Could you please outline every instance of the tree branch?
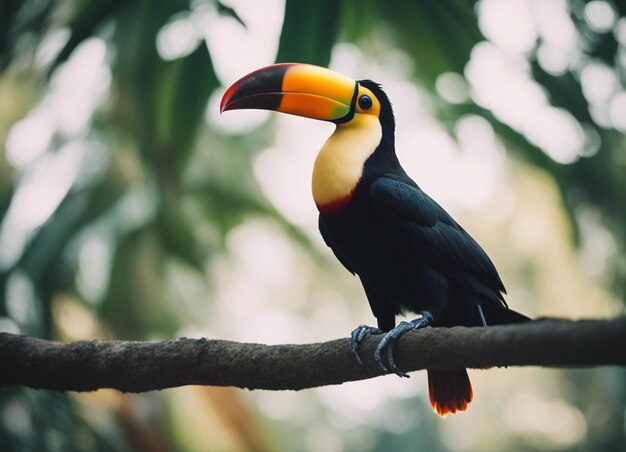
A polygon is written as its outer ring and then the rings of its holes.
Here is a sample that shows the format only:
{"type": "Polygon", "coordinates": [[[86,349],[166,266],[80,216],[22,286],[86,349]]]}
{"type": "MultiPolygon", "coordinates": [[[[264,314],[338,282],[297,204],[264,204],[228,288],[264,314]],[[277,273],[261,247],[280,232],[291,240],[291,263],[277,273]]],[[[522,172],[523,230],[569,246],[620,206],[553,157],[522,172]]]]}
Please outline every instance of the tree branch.
{"type": "MultiPolygon", "coordinates": [[[[103,388],[113,388],[128,392],[139,392],[188,385],[234,386],[248,389],[296,390],[371,378],[383,374],[371,357],[381,336],[367,338],[361,348],[365,363],[359,366],[351,353],[348,338],[317,344],[271,346],[202,339],[181,339],[155,342],[107,341],[95,340],[62,344],[26,336],[0,333],[0,387],[21,386],[58,390],[87,391],[103,388]]],[[[626,365],[626,316],[611,320],[592,320],[572,321],[548,319],[522,324],[476,328],[430,328],[409,332],[401,338],[396,346],[396,356],[400,368],[404,370],[459,368],[486,368],[496,366],[519,366],[534,365],[556,367],[611,365],[626,365]]]]}

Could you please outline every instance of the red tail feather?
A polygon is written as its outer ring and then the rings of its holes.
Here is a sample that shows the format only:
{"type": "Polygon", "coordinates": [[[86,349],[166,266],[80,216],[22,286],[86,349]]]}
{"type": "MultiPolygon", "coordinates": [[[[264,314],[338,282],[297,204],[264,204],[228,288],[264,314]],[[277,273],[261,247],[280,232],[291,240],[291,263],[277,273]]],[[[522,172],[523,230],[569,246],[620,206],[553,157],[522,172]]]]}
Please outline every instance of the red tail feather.
{"type": "Polygon", "coordinates": [[[431,405],[438,415],[444,417],[449,413],[456,413],[456,411],[465,411],[473,397],[473,392],[469,378],[466,369],[456,369],[452,370],[428,370],[429,393],[431,405]]]}

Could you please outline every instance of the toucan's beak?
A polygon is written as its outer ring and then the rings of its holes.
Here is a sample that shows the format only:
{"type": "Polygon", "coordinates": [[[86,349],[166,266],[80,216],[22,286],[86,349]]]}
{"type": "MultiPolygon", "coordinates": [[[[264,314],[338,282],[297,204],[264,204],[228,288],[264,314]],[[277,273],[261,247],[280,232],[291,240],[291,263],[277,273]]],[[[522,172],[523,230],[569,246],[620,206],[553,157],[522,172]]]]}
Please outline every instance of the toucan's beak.
{"type": "Polygon", "coordinates": [[[358,86],[354,80],[325,68],[312,65],[287,63],[272,65],[250,73],[233,84],[223,96],[220,107],[221,112],[238,109],[259,109],[272,110],[316,119],[339,122],[353,114],[358,86]]]}

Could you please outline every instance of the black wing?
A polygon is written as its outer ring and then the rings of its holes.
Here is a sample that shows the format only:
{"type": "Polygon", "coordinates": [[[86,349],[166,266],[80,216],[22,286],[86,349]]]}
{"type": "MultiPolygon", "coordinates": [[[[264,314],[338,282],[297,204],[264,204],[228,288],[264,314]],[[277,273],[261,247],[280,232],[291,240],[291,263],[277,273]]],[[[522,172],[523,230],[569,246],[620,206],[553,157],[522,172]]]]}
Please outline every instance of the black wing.
{"type": "Polygon", "coordinates": [[[429,197],[408,178],[390,175],[378,178],[371,185],[370,192],[373,209],[394,236],[414,249],[426,261],[441,273],[452,279],[468,285],[492,299],[506,305],[501,292],[507,293],[493,264],[483,249],[445,210],[429,197]]]}
{"type": "Polygon", "coordinates": [[[328,232],[324,223],[322,216],[320,214],[318,224],[321,235],[325,242],[327,246],[331,248],[335,256],[339,261],[350,273],[354,275],[355,271],[353,267],[345,257],[341,254],[336,246],[333,246],[331,236],[328,232]]]}

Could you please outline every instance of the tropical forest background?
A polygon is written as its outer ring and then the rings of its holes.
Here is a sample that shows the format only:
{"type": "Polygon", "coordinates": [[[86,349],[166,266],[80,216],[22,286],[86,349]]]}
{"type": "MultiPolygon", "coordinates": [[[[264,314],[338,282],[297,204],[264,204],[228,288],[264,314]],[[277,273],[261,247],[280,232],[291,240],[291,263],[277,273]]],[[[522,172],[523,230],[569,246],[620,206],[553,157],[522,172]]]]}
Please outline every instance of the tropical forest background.
{"type": "MultiPolygon", "coordinates": [[[[469,1],[385,0],[236,0],[0,0],[0,330],[63,341],[98,338],[155,339],[189,336],[267,343],[304,343],[345,337],[355,325],[374,321],[358,281],[341,268],[319,237],[309,179],[316,152],[333,128],[328,124],[252,110],[219,115],[219,100],[226,86],[250,71],[274,62],[307,62],[329,67],[356,79],[369,78],[383,84],[396,108],[398,155],[410,175],[464,225],[490,254],[506,283],[510,306],[531,316],[608,317],[623,314],[626,283],[626,3],[622,0],[493,0],[469,1]]],[[[616,368],[574,369],[510,368],[471,372],[476,397],[468,412],[441,419],[431,413],[423,371],[404,381],[394,376],[297,392],[246,391],[232,388],[188,387],[136,395],[105,390],[83,394],[14,389],[0,391],[0,451],[220,451],[527,450],[626,450],[626,371],[616,368]]]]}

